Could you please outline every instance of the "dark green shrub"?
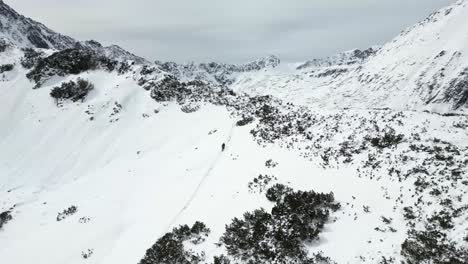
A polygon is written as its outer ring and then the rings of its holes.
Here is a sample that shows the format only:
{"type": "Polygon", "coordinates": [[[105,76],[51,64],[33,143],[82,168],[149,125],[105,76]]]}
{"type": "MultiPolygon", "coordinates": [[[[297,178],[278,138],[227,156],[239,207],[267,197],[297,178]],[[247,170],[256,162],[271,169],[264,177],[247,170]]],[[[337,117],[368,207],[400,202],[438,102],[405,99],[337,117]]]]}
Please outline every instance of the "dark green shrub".
{"type": "Polygon", "coordinates": [[[401,253],[407,260],[409,264],[429,263],[438,264],[465,264],[468,260],[468,249],[456,248],[455,243],[449,241],[447,235],[437,230],[417,231],[413,230],[409,232],[409,236],[402,245],[401,253]]]}
{"type": "Polygon", "coordinates": [[[245,126],[253,122],[254,120],[254,118],[249,116],[247,117],[243,117],[241,120],[237,121],[236,126],[245,126]]]}
{"type": "Polygon", "coordinates": [[[452,218],[453,218],[451,214],[448,212],[444,210],[439,212],[434,213],[434,215],[428,219],[430,221],[428,222],[434,223],[441,227],[443,229],[450,229],[454,227],[453,221],[452,218]]]}
{"type": "MultiPolygon", "coordinates": [[[[98,54],[91,50],[80,48],[76,48],[74,49],[66,49],[55,53],[45,58],[38,58],[31,71],[26,75],[29,79],[34,81],[36,84],[35,88],[39,88],[46,80],[53,76],[66,76],[72,74],[77,74],[91,70],[94,70],[98,68],[111,71],[117,68],[118,62],[107,58],[98,54]]],[[[124,70],[119,68],[119,71],[124,70]]]]}
{"type": "Polygon", "coordinates": [[[14,65],[12,64],[3,64],[5,65],[0,65],[0,73],[9,72],[7,71],[12,71],[14,69],[14,65]]]}
{"type": "Polygon", "coordinates": [[[63,83],[58,87],[54,87],[51,91],[50,96],[55,99],[57,104],[61,101],[66,100],[70,100],[74,102],[81,100],[83,101],[90,91],[94,89],[94,85],[88,81],[80,78],[78,78],[76,82],[72,81],[63,83]]]}
{"type": "Polygon", "coordinates": [[[205,259],[204,252],[198,254],[190,250],[187,250],[184,246],[184,242],[188,241],[194,244],[198,244],[204,241],[207,236],[209,235],[210,231],[204,223],[197,221],[193,226],[183,225],[173,229],[172,232],[166,233],[163,237],[159,238],[153,246],[147,250],[145,255],[139,264],[165,264],[169,263],[180,264],[195,264],[200,263],[205,259]]]}
{"type": "Polygon", "coordinates": [[[196,221],[195,223],[190,230],[191,233],[195,235],[206,235],[206,236],[210,233],[210,229],[206,227],[206,225],[202,222],[196,221]]]}
{"type": "Polygon", "coordinates": [[[5,52],[8,47],[8,45],[5,40],[0,40],[0,53],[5,52]]]}
{"type": "Polygon", "coordinates": [[[63,220],[70,216],[75,214],[77,211],[78,210],[76,206],[73,205],[68,208],[64,210],[60,213],[59,212],[56,218],[56,219],[58,222],[63,220]]]}
{"type": "Polygon", "coordinates": [[[404,135],[395,133],[395,130],[391,129],[385,131],[384,134],[378,137],[370,138],[370,143],[371,141],[372,146],[383,149],[383,148],[387,148],[398,145],[399,144],[403,141],[404,135]]]}
{"type": "Polygon", "coordinates": [[[308,258],[304,243],[317,239],[319,234],[329,217],[331,211],[339,210],[340,205],[334,201],[333,194],[316,193],[312,191],[294,191],[285,185],[278,184],[268,189],[266,197],[275,204],[270,213],[262,209],[245,213],[243,219],[234,218],[230,224],[226,226],[226,230],[221,239],[226,248],[229,255],[234,258],[255,263],[315,263],[313,259],[308,258]]]}
{"type": "Polygon", "coordinates": [[[231,262],[228,257],[224,256],[226,255],[222,255],[220,256],[215,256],[213,260],[213,264],[230,264],[231,262]]]}
{"type": "Polygon", "coordinates": [[[2,229],[4,225],[13,219],[12,215],[11,217],[11,213],[10,211],[7,211],[0,213],[0,229],[2,229]]]}
{"type": "Polygon", "coordinates": [[[153,85],[155,86],[151,93],[151,97],[155,100],[159,102],[163,102],[168,101],[175,100],[179,102],[183,100],[186,96],[191,94],[191,90],[187,89],[188,84],[180,81],[176,78],[172,76],[167,76],[153,85]]]}
{"type": "Polygon", "coordinates": [[[271,202],[278,202],[283,199],[285,195],[290,193],[293,191],[292,188],[289,187],[282,184],[275,184],[275,185],[268,189],[266,193],[266,198],[271,202]]]}
{"type": "Polygon", "coordinates": [[[43,52],[36,51],[35,49],[29,48],[25,48],[27,49],[23,49],[24,55],[22,59],[21,60],[21,64],[24,68],[29,69],[33,68],[39,61],[44,54],[43,52]]]}

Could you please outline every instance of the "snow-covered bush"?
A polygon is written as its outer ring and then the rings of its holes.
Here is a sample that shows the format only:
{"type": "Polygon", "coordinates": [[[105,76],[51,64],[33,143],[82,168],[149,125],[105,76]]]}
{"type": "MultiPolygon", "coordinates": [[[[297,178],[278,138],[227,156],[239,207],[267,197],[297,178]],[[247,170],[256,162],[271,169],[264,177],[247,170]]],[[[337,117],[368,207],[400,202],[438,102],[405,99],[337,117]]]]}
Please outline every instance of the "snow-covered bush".
{"type": "Polygon", "coordinates": [[[195,103],[187,103],[183,105],[182,104],[181,110],[182,112],[187,113],[193,113],[199,110],[200,109],[200,105],[199,105],[195,103]]]}
{"type": "Polygon", "coordinates": [[[275,176],[271,175],[263,175],[261,174],[257,177],[256,177],[250,182],[248,184],[249,191],[253,193],[261,193],[270,185],[272,181],[276,181],[277,179],[275,176]]]}
{"type": "Polygon", "coordinates": [[[197,253],[184,247],[184,242],[189,242],[196,245],[204,241],[210,232],[204,223],[197,221],[193,226],[183,225],[173,229],[172,232],[166,233],[163,237],[159,238],[153,246],[147,250],[145,256],[139,263],[142,264],[165,264],[169,263],[186,264],[195,264],[200,263],[205,260],[204,252],[197,253]]]}
{"type": "Polygon", "coordinates": [[[10,211],[6,211],[1,213],[0,214],[0,229],[2,229],[4,225],[13,219],[11,215],[11,212],[10,211]]]}
{"type": "Polygon", "coordinates": [[[213,260],[213,264],[230,264],[231,262],[229,258],[224,255],[219,255],[221,256],[215,256],[213,260]]]}
{"type": "Polygon", "coordinates": [[[0,53],[3,52],[5,52],[8,46],[8,45],[5,40],[0,40],[0,53]]]}
{"type": "Polygon", "coordinates": [[[187,84],[179,81],[178,79],[172,76],[167,76],[155,84],[151,94],[151,97],[158,102],[175,100],[180,102],[186,98],[191,94],[190,90],[186,88],[187,84]]]}
{"type": "Polygon", "coordinates": [[[265,166],[268,168],[275,168],[278,164],[278,162],[276,162],[271,159],[270,159],[265,162],[265,166]]]}
{"type": "Polygon", "coordinates": [[[44,55],[44,53],[31,48],[25,48],[24,50],[23,48],[24,55],[21,60],[21,64],[24,68],[29,69],[33,68],[39,61],[44,55]]]}
{"type": "Polygon", "coordinates": [[[293,192],[293,189],[285,185],[281,184],[276,184],[267,190],[266,194],[266,198],[271,202],[278,202],[285,197],[285,195],[290,193],[293,192]]]}
{"type": "Polygon", "coordinates": [[[407,260],[409,264],[429,263],[438,264],[461,264],[468,263],[468,249],[464,248],[457,248],[455,243],[449,241],[447,235],[437,230],[433,230],[419,231],[413,230],[409,232],[409,236],[402,245],[401,253],[407,260]]]}
{"type": "Polygon", "coordinates": [[[250,116],[245,116],[235,124],[237,125],[235,126],[245,126],[253,122],[254,120],[254,118],[250,116]]]}
{"type": "Polygon", "coordinates": [[[371,138],[370,139],[371,144],[375,147],[380,148],[387,148],[395,146],[399,144],[403,141],[404,135],[400,134],[396,134],[395,130],[393,129],[388,129],[381,135],[377,137],[371,138]]]}
{"type": "Polygon", "coordinates": [[[88,49],[68,49],[59,51],[45,58],[39,58],[36,64],[34,65],[32,69],[26,76],[37,84],[35,88],[39,88],[46,80],[55,75],[60,76],[66,76],[72,74],[78,74],[83,72],[100,68],[105,70],[112,71],[117,67],[118,63],[117,61],[111,60],[103,56],[99,55],[93,51],[88,49]]]}
{"type": "Polygon", "coordinates": [[[84,100],[90,91],[94,89],[94,85],[90,82],[84,79],[78,78],[76,82],[74,81],[66,82],[61,84],[61,86],[55,87],[51,90],[50,96],[55,99],[57,104],[63,100],[71,100],[75,102],[79,100],[84,100]]]}
{"type": "Polygon", "coordinates": [[[339,210],[340,205],[334,201],[333,193],[328,194],[318,193],[311,191],[294,191],[290,188],[279,183],[267,190],[267,199],[276,203],[270,213],[263,209],[259,209],[252,212],[246,212],[242,219],[234,218],[230,224],[226,226],[226,230],[221,239],[226,248],[229,255],[238,260],[255,263],[315,263],[309,256],[303,244],[317,239],[319,234],[329,217],[331,211],[339,210]]]}
{"type": "Polygon", "coordinates": [[[429,222],[443,229],[451,229],[454,227],[453,220],[452,214],[445,210],[441,210],[443,211],[435,212],[428,220],[429,222]]]}
{"type": "Polygon", "coordinates": [[[12,64],[3,64],[5,65],[0,65],[0,73],[2,73],[10,71],[14,69],[14,65],[12,64]]]}
{"type": "Polygon", "coordinates": [[[59,212],[56,218],[56,219],[58,222],[63,220],[69,216],[74,215],[77,211],[77,207],[73,205],[68,208],[64,210],[60,213],[59,212]]]}

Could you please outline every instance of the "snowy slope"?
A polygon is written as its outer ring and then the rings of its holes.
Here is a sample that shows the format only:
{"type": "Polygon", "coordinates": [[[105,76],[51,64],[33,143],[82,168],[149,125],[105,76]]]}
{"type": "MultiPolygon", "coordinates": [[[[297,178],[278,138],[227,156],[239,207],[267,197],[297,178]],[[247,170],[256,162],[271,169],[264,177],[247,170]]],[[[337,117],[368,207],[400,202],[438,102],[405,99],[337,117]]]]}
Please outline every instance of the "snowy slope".
{"type": "Polygon", "coordinates": [[[406,106],[411,107],[428,103],[434,104],[441,103],[449,103],[455,108],[466,107],[466,83],[458,89],[457,84],[466,81],[465,72],[468,65],[467,55],[468,51],[468,1],[459,1],[455,5],[448,7],[433,14],[424,21],[408,29],[392,41],[384,46],[378,54],[364,65],[362,70],[357,73],[343,89],[345,93],[351,96],[368,98],[368,104],[384,102],[385,106],[406,106]],[[366,96],[375,93],[379,95],[366,96]]]}
{"type": "MultiPolygon", "coordinates": [[[[75,75],[51,79],[39,89],[30,89],[35,85],[24,77],[27,71],[18,67],[1,85],[0,178],[0,211],[10,210],[13,218],[0,232],[0,258],[11,263],[136,263],[143,257],[146,250],[162,235],[178,225],[203,221],[212,231],[206,242],[195,249],[204,251],[208,264],[214,256],[226,253],[224,248],[215,245],[232,218],[261,207],[272,208],[261,189],[248,187],[259,174],[275,176],[274,182],[283,183],[297,189],[333,192],[343,208],[333,215],[319,239],[307,247],[310,253],[321,252],[338,263],[374,263],[383,259],[402,260],[401,247],[412,227],[403,216],[403,207],[413,206],[419,215],[417,228],[422,228],[431,215],[440,211],[439,200],[452,199],[456,209],[467,203],[466,186],[459,183],[466,179],[466,166],[460,180],[437,181],[428,185],[436,188],[451,188],[451,192],[435,198],[429,193],[430,187],[415,197],[414,181],[422,174],[411,172],[421,164],[432,164],[426,168],[435,175],[440,170],[449,173],[468,157],[467,138],[468,120],[466,116],[449,117],[430,113],[379,111],[321,111],[292,107],[270,102],[282,112],[278,118],[300,111],[297,122],[305,122],[300,116],[309,115],[313,123],[304,123],[312,138],[304,137],[298,132],[288,133],[269,143],[269,136],[278,133],[260,119],[245,127],[234,125],[242,117],[229,107],[196,101],[200,110],[185,114],[175,102],[155,102],[146,90],[138,86],[132,71],[122,74],[98,70],[78,75],[95,83],[96,89],[82,102],[66,102],[59,108],[49,94],[53,85],[79,77],[75,75]],[[360,153],[352,149],[366,143],[367,135],[377,135],[376,126],[394,128],[405,136],[405,143],[396,149],[381,150],[371,147],[360,153]],[[456,145],[460,152],[450,164],[432,160],[432,155],[409,150],[411,143],[450,148],[456,145]],[[59,213],[73,205],[77,207],[77,212],[58,222],[59,213]],[[402,174],[409,172],[410,177],[399,179],[387,172],[397,164],[402,174]],[[273,168],[266,167],[265,162],[271,159],[279,164],[273,168]],[[411,156],[410,161],[401,162],[401,153],[411,156]],[[226,151],[220,152],[223,141],[228,145],[226,151]],[[377,162],[384,162],[371,168],[366,164],[377,162]],[[250,133],[264,129],[266,135],[250,133]],[[382,218],[391,219],[390,224],[383,222],[382,218]]],[[[467,210],[454,218],[456,228],[445,231],[458,246],[465,246],[467,210]]],[[[15,58],[17,49],[0,55],[15,58]]],[[[287,122],[278,121],[279,132],[288,126],[287,122]]]]}
{"type": "MultiPolygon", "coordinates": [[[[207,260],[220,252],[211,242],[215,243],[230,219],[261,206],[269,206],[261,194],[248,192],[247,183],[260,174],[272,174],[281,182],[300,189],[333,192],[344,207],[336,216],[336,222],[329,223],[321,238],[310,250],[323,252],[339,263],[362,263],[361,255],[371,263],[383,256],[398,256],[407,229],[401,216],[401,204],[397,209],[399,195],[406,195],[405,205],[411,201],[411,179],[402,183],[391,179],[373,180],[359,175],[356,170],[359,162],[334,168],[321,168],[319,157],[311,160],[300,158],[301,149],[291,150],[272,145],[263,148],[255,142],[249,132],[252,127],[235,127],[235,121],[224,107],[205,105],[197,112],[189,114],[183,113],[176,104],[161,105],[152,100],[144,89],[139,87],[128,77],[98,71],[82,75],[98,87],[84,103],[69,103],[58,109],[49,95],[50,87],[33,90],[20,74],[1,88],[1,119],[2,129],[0,135],[1,206],[3,210],[13,206],[13,220],[0,235],[0,257],[8,263],[84,263],[81,253],[91,249],[94,253],[89,261],[93,263],[137,263],[148,247],[171,227],[200,220],[206,223],[213,231],[206,245],[207,260]],[[392,217],[397,233],[384,233],[375,231],[376,226],[384,226],[380,216],[392,217]],[[72,205],[78,206],[78,213],[60,222],[56,221],[57,214],[72,205]],[[264,163],[271,158],[280,164],[276,168],[268,169],[264,163]],[[122,109],[115,115],[115,102],[122,105],[122,109]],[[220,145],[224,141],[228,147],[225,152],[221,152],[220,145]],[[372,210],[366,214],[362,206],[369,206],[372,210]],[[29,254],[21,254],[26,249],[29,254]]],[[[449,121],[458,121],[457,116],[450,119],[438,115],[405,113],[404,123],[409,123],[398,130],[415,130],[419,125],[429,130],[424,136],[428,138],[436,136],[457,144],[466,144],[466,130],[458,129],[450,133],[453,128],[444,126],[449,121]],[[427,124],[416,120],[429,120],[427,124]]],[[[349,131],[342,131],[330,143],[340,143],[349,131]]],[[[357,116],[373,116],[365,112],[356,112],[357,116]]],[[[377,172],[380,178],[386,173],[377,172]]]]}

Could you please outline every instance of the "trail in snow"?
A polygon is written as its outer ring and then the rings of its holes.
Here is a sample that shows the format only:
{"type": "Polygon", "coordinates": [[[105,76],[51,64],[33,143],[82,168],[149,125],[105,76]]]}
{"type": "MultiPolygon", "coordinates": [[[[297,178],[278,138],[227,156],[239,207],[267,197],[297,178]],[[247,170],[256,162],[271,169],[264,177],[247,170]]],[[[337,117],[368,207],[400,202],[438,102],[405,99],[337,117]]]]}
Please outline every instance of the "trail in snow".
{"type": "MultiPolygon", "coordinates": [[[[212,171],[224,152],[226,151],[226,149],[224,150],[220,150],[214,161],[211,164],[208,169],[199,182],[197,186],[183,207],[175,216],[171,221],[166,229],[165,228],[166,232],[169,232],[171,227],[175,224],[180,217],[188,208],[197,195],[199,191],[212,171]]],[[[223,142],[226,144],[226,148],[232,137],[233,132],[234,130],[235,124],[233,124],[230,129],[227,139],[223,142]]]]}

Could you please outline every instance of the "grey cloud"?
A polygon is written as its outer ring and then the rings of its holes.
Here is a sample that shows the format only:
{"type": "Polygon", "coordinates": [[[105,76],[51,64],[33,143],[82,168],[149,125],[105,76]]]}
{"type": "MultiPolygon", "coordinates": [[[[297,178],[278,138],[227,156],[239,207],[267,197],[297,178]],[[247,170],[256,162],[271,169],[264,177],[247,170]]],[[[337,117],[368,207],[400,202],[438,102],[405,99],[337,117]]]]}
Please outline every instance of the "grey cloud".
{"type": "Polygon", "coordinates": [[[273,0],[239,0],[235,1],[211,0],[184,1],[180,0],[43,0],[4,0],[20,12],[44,23],[55,30],[79,39],[95,39],[107,44],[113,43],[118,44],[135,53],[151,59],[181,61],[203,61],[212,60],[232,62],[246,61],[270,54],[275,54],[287,61],[303,61],[311,58],[327,56],[340,51],[356,48],[366,48],[371,45],[382,44],[397,35],[400,31],[426,17],[429,13],[455,1],[453,0],[292,0],[287,1],[273,0]]]}

